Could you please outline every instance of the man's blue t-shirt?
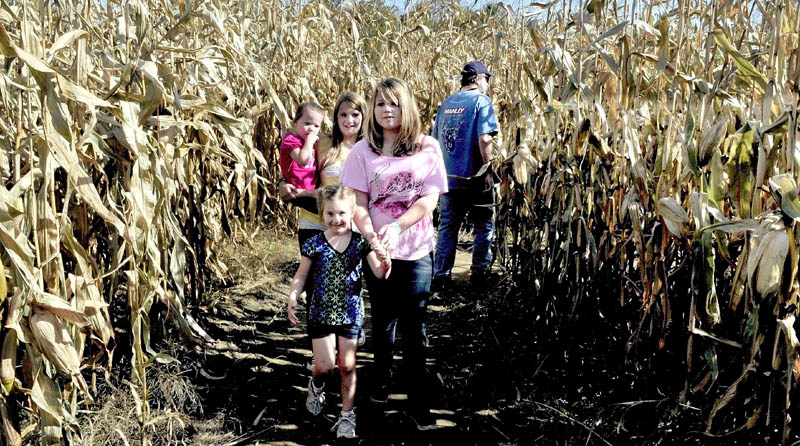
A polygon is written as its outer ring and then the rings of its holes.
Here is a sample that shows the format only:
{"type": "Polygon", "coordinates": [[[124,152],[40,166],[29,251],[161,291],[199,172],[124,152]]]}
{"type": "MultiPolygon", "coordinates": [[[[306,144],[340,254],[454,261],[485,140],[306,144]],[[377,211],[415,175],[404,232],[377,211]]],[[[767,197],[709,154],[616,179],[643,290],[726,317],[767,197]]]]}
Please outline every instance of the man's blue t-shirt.
{"type": "Polygon", "coordinates": [[[468,186],[467,182],[452,176],[469,177],[475,175],[483,164],[479,149],[478,136],[485,134],[490,134],[494,136],[498,131],[498,126],[492,102],[489,97],[476,91],[461,91],[449,97],[444,101],[438,111],[432,136],[439,141],[448,175],[448,183],[449,189],[462,189],[468,186]]]}

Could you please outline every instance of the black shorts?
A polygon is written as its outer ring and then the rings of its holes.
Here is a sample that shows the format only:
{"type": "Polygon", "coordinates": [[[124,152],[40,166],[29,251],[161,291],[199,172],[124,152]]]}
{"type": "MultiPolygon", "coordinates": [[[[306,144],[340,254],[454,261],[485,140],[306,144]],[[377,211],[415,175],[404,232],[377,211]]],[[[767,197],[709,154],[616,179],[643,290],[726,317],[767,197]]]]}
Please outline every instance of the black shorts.
{"type": "Polygon", "coordinates": [[[347,339],[358,339],[362,326],[355,324],[333,325],[309,323],[307,327],[308,335],[313,339],[317,339],[324,338],[334,333],[338,337],[343,337],[347,339]]]}

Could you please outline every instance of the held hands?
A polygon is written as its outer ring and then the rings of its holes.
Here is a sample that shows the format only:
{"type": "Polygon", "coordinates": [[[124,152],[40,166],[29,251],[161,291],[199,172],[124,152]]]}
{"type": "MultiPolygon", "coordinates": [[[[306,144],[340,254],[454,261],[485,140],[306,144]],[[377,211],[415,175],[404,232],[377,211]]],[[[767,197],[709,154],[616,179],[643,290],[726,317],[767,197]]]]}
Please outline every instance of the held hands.
{"type": "Polygon", "coordinates": [[[376,232],[370,232],[366,234],[366,238],[370,245],[370,248],[374,251],[380,256],[379,252],[385,252],[385,249],[376,232]]]}
{"type": "Polygon", "coordinates": [[[372,232],[367,235],[367,239],[370,244],[370,247],[376,255],[378,259],[381,263],[381,267],[384,271],[388,271],[391,267],[391,262],[390,251],[386,249],[385,245],[381,241],[377,233],[372,232]]]}
{"type": "Polygon", "coordinates": [[[297,302],[297,298],[289,295],[288,302],[288,318],[291,324],[294,325],[298,324],[299,320],[296,314],[297,302]]]}
{"type": "Polygon", "coordinates": [[[381,267],[384,271],[388,271],[391,267],[391,259],[389,250],[384,249],[382,245],[379,250],[374,250],[378,258],[381,263],[381,267]]]}
{"type": "Polygon", "coordinates": [[[391,223],[386,225],[385,225],[380,229],[378,233],[378,237],[381,242],[387,251],[393,251],[397,246],[399,241],[399,237],[402,229],[398,223],[395,221],[391,223]]]}

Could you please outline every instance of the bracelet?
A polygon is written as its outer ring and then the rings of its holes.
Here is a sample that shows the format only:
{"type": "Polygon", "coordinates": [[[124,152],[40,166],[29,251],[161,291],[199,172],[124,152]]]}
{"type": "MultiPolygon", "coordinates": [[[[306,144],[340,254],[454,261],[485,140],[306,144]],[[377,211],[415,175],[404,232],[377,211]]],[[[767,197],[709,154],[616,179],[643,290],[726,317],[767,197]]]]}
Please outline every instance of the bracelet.
{"type": "Polygon", "coordinates": [[[398,222],[396,220],[391,223],[391,225],[397,226],[396,227],[398,231],[398,234],[400,234],[402,233],[402,229],[398,222]]]}

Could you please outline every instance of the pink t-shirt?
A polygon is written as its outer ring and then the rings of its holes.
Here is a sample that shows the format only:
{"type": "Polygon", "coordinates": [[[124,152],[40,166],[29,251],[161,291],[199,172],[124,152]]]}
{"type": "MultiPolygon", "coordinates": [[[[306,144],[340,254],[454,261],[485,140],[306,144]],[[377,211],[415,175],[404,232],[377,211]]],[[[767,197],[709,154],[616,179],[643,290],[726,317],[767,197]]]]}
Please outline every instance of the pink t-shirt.
{"type": "Polygon", "coordinates": [[[314,189],[316,185],[316,169],[315,150],[314,150],[307,166],[301,166],[293,160],[290,154],[293,150],[303,148],[304,140],[291,133],[287,133],[282,140],[280,148],[279,161],[281,172],[285,180],[294,186],[301,189],[314,189]]]}
{"type": "MultiPolygon", "coordinates": [[[[362,140],[355,144],[343,167],[340,178],[341,183],[356,190],[367,193],[369,199],[368,210],[375,231],[395,220],[405,213],[419,197],[433,193],[440,194],[448,191],[446,173],[441,151],[438,143],[435,139],[426,137],[423,142],[426,146],[414,155],[399,157],[390,157],[378,155],[371,151],[366,140],[362,140]]],[[[435,238],[432,213],[428,213],[418,222],[400,234],[398,245],[391,255],[392,259],[407,260],[416,260],[430,253],[435,248],[435,238]]]]}

